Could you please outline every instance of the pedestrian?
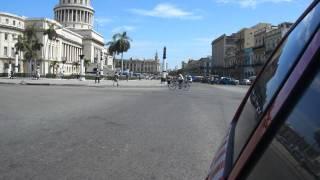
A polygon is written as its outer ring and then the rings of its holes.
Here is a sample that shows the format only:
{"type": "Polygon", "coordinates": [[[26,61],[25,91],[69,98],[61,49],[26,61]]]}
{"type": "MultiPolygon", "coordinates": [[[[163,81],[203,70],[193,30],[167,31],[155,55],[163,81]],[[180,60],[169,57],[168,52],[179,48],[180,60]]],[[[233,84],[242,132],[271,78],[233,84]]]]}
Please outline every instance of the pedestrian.
{"type": "Polygon", "coordinates": [[[13,79],[14,77],[14,73],[11,69],[10,74],[10,79],[13,79]]]}
{"type": "Polygon", "coordinates": [[[141,80],[141,75],[139,73],[139,80],[141,80]]]}
{"type": "Polygon", "coordinates": [[[40,74],[39,70],[36,70],[36,79],[39,80],[40,78],[40,74]]]}
{"type": "Polygon", "coordinates": [[[116,82],[116,86],[119,87],[119,76],[117,72],[114,74],[113,85],[114,87],[115,85],[116,82]]]}
{"type": "Polygon", "coordinates": [[[179,89],[181,89],[182,88],[182,84],[184,80],[184,78],[182,74],[181,73],[178,75],[179,89]]]}
{"type": "Polygon", "coordinates": [[[167,82],[168,87],[170,85],[172,80],[170,76],[168,75],[166,76],[167,82]]]}
{"type": "Polygon", "coordinates": [[[129,80],[129,74],[126,74],[126,79],[128,83],[129,80]]]}
{"type": "Polygon", "coordinates": [[[99,85],[100,81],[100,71],[98,69],[96,72],[95,83],[99,82],[98,83],[99,85]]]}

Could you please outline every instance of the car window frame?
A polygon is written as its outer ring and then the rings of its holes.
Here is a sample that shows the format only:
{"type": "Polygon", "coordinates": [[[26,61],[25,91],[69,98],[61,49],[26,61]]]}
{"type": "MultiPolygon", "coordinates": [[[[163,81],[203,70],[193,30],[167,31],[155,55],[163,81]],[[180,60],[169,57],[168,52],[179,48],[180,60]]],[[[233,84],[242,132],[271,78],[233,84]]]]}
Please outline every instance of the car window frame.
{"type": "MultiPolygon", "coordinates": [[[[257,79],[260,79],[262,73],[266,68],[272,59],[276,52],[277,51],[273,51],[271,55],[266,62],[259,73],[257,75],[254,80],[251,81],[251,85],[243,99],[238,107],[235,114],[232,119],[230,126],[231,131],[229,136],[228,139],[229,142],[234,142],[234,134],[235,126],[251,94],[253,89],[257,83],[257,79]]],[[[287,32],[276,47],[276,49],[279,49],[287,39],[288,37],[291,33],[296,27],[310,12],[319,2],[319,0],[314,0],[296,21],[287,32]]],[[[225,163],[223,169],[223,176],[226,180],[234,170],[237,165],[237,161],[234,165],[231,157],[233,156],[233,145],[230,144],[232,143],[228,143],[226,156],[230,158],[225,159],[225,163]]],[[[280,91],[283,88],[279,88],[279,90],[275,93],[274,98],[276,98],[276,96],[280,91]]],[[[297,63],[295,63],[292,68],[290,72],[292,72],[297,63]]],[[[311,40],[307,43],[306,42],[305,48],[309,45],[311,40]]],[[[258,125],[258,126],[262,124],[263,122],[263,116],[262,119],[258,125]]],[[[253,134],[254,134],[258,127],[254,129],[253,134]]],[[[302,55],[300,55],[297,59],[301,59],[302,55]]],[[[273,99],[272,99],[270,105],[275,100],[273,99]]],[[[280,87],[283,87],[284,81],[280,87]]],[[[211,177],[210,172],[208,177],[211,177]]],[[[266,111],[270,108],[268,107],[267,107],[266,111]]],[[[243,156],[241,152],[240,157],[243,156]]],[[[292,73],[288,73],[288,77],[290,74],[292,73]]],[[[302,54],[304,53],[302,50],[302,54]]],[[[250,142],[251,138],[249,138],[250,142]]]]}
{"type": "MultiPolygon", "coordinates": [[[[310,5],[313,7],[303,16],[302,16],[301,20],[299,19],[293,28],[290,29],[290,30],[278,45],[277,48],[272,54],[268,60],[264,67],[259,74],[259,76],[250,90],[250,92],[247,97],[241,110],[235,122],[234,122],[236,127],[238,125],[237,124],[245,107],[253,91],[258,84],[259,80],[270,65],[273,61],[274,60],[274,56],[278,53],[280,48],[284,48],[286,44],[285,44],[291,34],[291,33],[310,12],[317,5],[319,1],[318,0],[313,2],[314,4],[310,5]]],[[[248,142],[250,138],[254,133],[260,122],[262,121],[268,110],[273,103],[274,99],[275,99],[288,78],[295,67],[304,53],[305,50],[308,46],[312,39],[315,32],[310,37],[310,38],[308,42],[306,42],[301,50],[301,52],[296,58],[293,63],[291,68],[289,68],[283,80],[277,87],[277,88],[272,95],[268,104],[265,104],[266,108],[262,109],[258,122],[255,127],[250,134],[246,142],[243,147],[245,147],[248,142]]],[[[243,148],[242,148],[239,153],[239,157],[243,150],[243,148]]],[[[233,160],[233,164],[236,162],[238,158],[233,160]]]]}
{"type": "MultiPolygon", "coordinates": [[[[270,124],[265,134],[262,138],[252,156],[254,157],[250,159],[246,166],[246,170],[241,173],[240,179],[246,179],[254,169],[256,165],[263,156],[271,144],[275,139],[280,130],[286,122],[291,121],[288,119],[296,109],[301,101],[304,97],[305,93],[309,91],[317,77],[319,77],[320,71],[320,64],[319,60],[320,56],[320,45],[318,45],[318,48],[315,54],[310,58],[311,60],[303,74],[297,81],[297,84],[295,85],[287,98],[288,100],[284,102],[284,104],[280,111],[282,111],[282,109],[286,109],[286,113],[280,113],[276,114],[274,120],[270,124]]],[[[320,25],[317,34],[318,42],[320,42],[320,25]]]]}
{"type": "MultiPolygon", "coordinates": [[[[285,88],[287,81],[285,81],[281,87],[275,94],[271,101],[270,105],[266,108],[266,112],[264,112],[262,119],[259,123],[257,127],[249,139],[244,149],[240,154],[240,156],[238,160],[235,164],[230,173],[230,179],[234,179],[236,178],[238,174],[240,174],[242,168],[245,166],[246,162],[242,162],[239,166],[239,161],[242,157],[244,152],[248,149],[248,144],[252,143],[254,144],[258,144],[257,139],[255,139],[255,135],[256,137],[257,135],[258,130],[263,126],[267,126],[265,128],[270,125],[271,121],[265,118],[271,114],[268,114],[274,105],[275,100],[280,97],[279,96],[279,95],[285,88]]],[[[297,62],[298,64],[293,65],[293,70],[289,71],[287,79],[295,74],[292,73],[299,73],[299,71],[300,70],[296,70],[296,69],[300,62],[301,64],[300,60],[304,58],[304,56],[308,56],[309,51],[307,50],[310,50],[310,46],[313,42],[316,37],[320,36],[319,27],[320,26],[318,26],[316,31],[314,35],[313,35],[308,43],[306,43],[305,48],[301,56],[298,57],[299,60],[297,62]]],[[[286,35],[286,38],[292,31],[301,21],[305,16],[309,14],[312,9],[319,3],[319,0],[315,0],[303,14],[295,24],[286,35]]],[[[256,83],[256,80],[253,85],[250,89],[241,105],[241,106],[238,110],[236,115],[237,117],[235,118],[239,118],[239,117],[246,103],[253,88],[253,87],[256,83]]],[[[264,67],[258,76],[257,78],[258,80],[261,75],[261,74],[264,70],[266,68],[267,64],[266,63],[264,67]]],[[[263,132],[263,133],[259,135],[261,140],[263,134],[265,134],[265,132],[263,132]]],[[[295,77],[299,80],[303,77],[295,77]]],[[[278,48],[282,45],[280,44],[279,44],[277,48],[278,48]]],[[[269,57],[268,64],[271,59],[269,57]]],[[[238,119],[234,119],[234,121],[237,121],[238,119]]],[[[283,42],[285,38],[284,38],[281,43],[283,43],[283,42]]],[[[253,149],[249,150],[253,152],[253,149]]],[[[273,55],[275,52],[274,50],[273,55]]],[[[308,63],[306,66],[309,65],[308,63]]]]}

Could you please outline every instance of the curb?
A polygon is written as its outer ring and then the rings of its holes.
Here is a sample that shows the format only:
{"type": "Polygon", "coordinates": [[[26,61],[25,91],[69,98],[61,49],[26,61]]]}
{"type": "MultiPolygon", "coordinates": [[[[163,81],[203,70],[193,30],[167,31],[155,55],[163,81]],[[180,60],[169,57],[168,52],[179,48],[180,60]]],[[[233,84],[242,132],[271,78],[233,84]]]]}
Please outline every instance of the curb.
{"type": "MultiPolygon", "coordinates": [[[[22,81],[20,82],[15,83],[13,82],[0,82],[0,85],[13,85],[30,86],[56,86],[73,87],[84,87],[101,88],[117,88],[111,85],[103,85],[99,86],[95,85],[79,84],[63,84],[45,83],[31,83],[22,81]]],[[[167,87],[165,86],[136,86],[120,85],[118,88],[162,88],[167,87]]]]}

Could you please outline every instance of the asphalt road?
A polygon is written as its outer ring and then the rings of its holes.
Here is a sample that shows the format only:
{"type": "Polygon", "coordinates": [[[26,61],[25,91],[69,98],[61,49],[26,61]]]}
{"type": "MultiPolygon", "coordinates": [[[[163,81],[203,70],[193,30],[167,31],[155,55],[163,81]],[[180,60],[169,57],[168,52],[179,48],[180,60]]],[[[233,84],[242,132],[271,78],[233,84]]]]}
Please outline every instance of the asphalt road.
{"type": "Polygon", "coordinates": [[[52,179],[89,179],[98,180],[102,179],[119,180],[176,180],[189,180],[204,179],[215,152],[235,111],[247,89],[242,87],[233,87],[202,85],[194,85],[189,92],[181,91],[171,91],[165,88],[149,88],[145,89],[123,88],[107,88],[32,86],[8,86],[0,85],[0,179],[31,179],[35,180],[52,179]]]}

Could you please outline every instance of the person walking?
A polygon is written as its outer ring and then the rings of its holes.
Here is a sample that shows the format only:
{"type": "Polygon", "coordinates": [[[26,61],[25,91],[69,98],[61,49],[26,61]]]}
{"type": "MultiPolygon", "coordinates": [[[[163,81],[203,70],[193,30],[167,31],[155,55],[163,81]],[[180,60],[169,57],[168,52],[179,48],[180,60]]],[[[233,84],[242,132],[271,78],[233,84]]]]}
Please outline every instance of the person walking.
{"type": "Polygon", "coordinates": [[[95,83],[99,82],[98,83],[99,85],[100,82],[100,74],[101,74],[99,70],[96,71],[95,83]]]}
{"type": "Polygon", "coordinates": [[[10,74],[10,79],[13,79],[14,77],[14,73],[11,69],[10,74]]]}
{"type": "Polygon", "coordinates": [[[183,88],[182,87],[182,84],[184,80],[184,78],[182,74],[180,74],[178,75],[179,89],[183,88]]]}
{"type": "Polygon", "coordinates": [[[129,80],[129,74],[126,74],[126,79],[128,83],[129,80]]]}
{"type": "Polygon", "coordinates": [[[36,79],[39,80],[40,78],[40,74],[39,70],[36,70],[36,79]]]}
{"type": "Polygon", "coordinates": [[[117,72],[114,74],[113,85],[114,87],[115,85],[116,82],[116,86],[119,87],[119,76],[117,72]]]}

